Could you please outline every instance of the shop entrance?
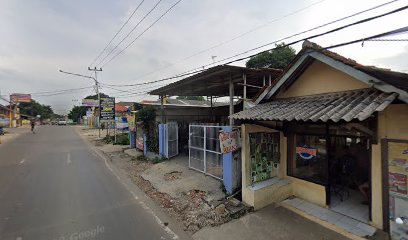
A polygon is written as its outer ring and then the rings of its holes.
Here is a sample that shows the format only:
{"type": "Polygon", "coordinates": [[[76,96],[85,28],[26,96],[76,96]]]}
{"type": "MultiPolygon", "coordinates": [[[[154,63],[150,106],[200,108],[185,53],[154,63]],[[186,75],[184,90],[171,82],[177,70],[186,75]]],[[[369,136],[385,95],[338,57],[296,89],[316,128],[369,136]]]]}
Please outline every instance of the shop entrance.
{"type": "Polygon", "coordinates": [[[362,222],[368,223],[370,211],[370,179],[371,145],[368,138],[354,137],[330,136],[328,146],[329,171],[328,184],[328,197],[330,209],[337,212],[355,219],[362,222]]]}

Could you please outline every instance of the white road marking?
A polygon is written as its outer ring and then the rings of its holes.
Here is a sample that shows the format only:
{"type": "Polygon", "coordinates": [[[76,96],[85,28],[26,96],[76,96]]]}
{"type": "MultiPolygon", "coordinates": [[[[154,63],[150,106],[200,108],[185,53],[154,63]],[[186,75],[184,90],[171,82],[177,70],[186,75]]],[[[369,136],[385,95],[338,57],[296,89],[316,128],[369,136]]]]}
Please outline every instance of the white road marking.
{"type": "Polygon", "coordinates": [[[23,164],[25,161],[25,159],[22,159],[19,163],[19,165],[23,164]]]}
{"type": "Polygon", "coordinates": [[[23,238],[21,237],[17,237],[16,240],[23,240],[23,238]]]}
{"type": "Polygon", "coordinates": [[[69,152],[67,155],[67,163],[70,164],[72,163],[71,158],[71,156],[69,152]]]}

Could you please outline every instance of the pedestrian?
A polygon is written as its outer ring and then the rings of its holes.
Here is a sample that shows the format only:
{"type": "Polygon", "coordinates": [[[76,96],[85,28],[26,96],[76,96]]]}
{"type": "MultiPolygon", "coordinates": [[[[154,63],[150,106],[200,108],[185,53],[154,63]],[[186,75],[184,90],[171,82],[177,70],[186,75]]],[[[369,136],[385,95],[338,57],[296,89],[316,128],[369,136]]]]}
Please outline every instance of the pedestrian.
{"type": "Polygon", "coordinates": [[[34,135],[35,133],[34,131],[35,123],[34,119],[31,119],[30,123],[31,127],[31,131],[34,135]]]}

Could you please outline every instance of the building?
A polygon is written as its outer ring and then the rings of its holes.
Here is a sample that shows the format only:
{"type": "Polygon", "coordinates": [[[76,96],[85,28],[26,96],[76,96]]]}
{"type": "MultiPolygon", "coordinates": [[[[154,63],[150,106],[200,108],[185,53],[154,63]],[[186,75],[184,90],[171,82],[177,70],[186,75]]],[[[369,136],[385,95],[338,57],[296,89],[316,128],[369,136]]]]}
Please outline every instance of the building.
{"type": "Polygon", "coordinates": [[[7,127],[9,126],[10,114],[10,109],[6,106],[4,106],[0,104],[0,127],[7,127]]]}
{"type": "Polygon", "coordinates": [[[169,156],[168,150],[179,149],[188,153],[188,160],[189,168],[199,171],[223,181],[227,193],[233,193],[240,190],[241,176],[241,160],[239,151],[225,151],[220,142],[220,133],[230,136],[235,136],[240,127],[235,124],[232,118],[227,117],[253,104],[251,100],[259,97],[282,72],[281,70],[264,68],[260,69],[255,69],[236,66],[222,65],[208,69],[152,91],[150,94],[160,96],[160,106],[160,121],[162,125],[163,134],[159,134],[159,141],[164,143],[163,151],[165,156],[169,156]],[[204,103],[190,102],[183,100],[169,99],[170,96],[203,96],[210,100],[204,103]],[[216,104],[215,98],[219,101],[228,101],[225,105],[216,104]],[[170,124],[170,120],[175,121],[170,124]],[[177,147],[175,143],[180,143],[177,147]]]}
{"type": "Polygon", "coordinates": [[[243,201],[257,209],[274,202],[279,202],[290,197],[296,198],[287,202],[293,204],[297,201],[310,203],[351,218],[350,222],[356,221],[355,231],[360,230],[356,227],[360,222],[395,234],[402,229],[395,222],[396,218],[408,216],[408,203],[407,186],[408,162],[408,74],[363,65],[306,41],[301,51],[261,99],[259,105],[229,116],[235,120],[242,122],[242,192],[243,201]]]}

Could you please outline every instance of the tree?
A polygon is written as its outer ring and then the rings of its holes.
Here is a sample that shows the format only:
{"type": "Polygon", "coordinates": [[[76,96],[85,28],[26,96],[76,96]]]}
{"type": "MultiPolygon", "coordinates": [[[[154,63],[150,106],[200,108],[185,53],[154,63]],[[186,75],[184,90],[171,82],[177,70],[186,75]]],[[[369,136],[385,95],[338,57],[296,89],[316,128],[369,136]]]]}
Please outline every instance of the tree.
{"type": "Polygon", "coordinates": [[[205,98],[202,96],[179,96],[175,99],[184,100],[194,100],[201,101],[205,101],[205,98]]]}
{"type": "Polygon", "coordinates": [[[26,103],[20,103],[19,105],[20,113],[26,115],[30,116],[35,117],[38,115],[42,116],[40,118],[41,120],[45,119],[49,119],[53,117],[53,111],[51,107],[47,105],[43,105],[39,103],[34,100],[30,101],[32,102],[26,103]]]}
{"type": "MultiPolygon", "coordinates": [[[[97,94],[93,95],[90,95],[84,98],[87,99],[91,99],[96,100],[98,99],[98,95],[97,94]]],[[[100,98],[108,98],[109,96],[107,94],[101,93],[100,94],[100,98]]]]}
{"type": "MultiPolygon", "coordinates": [[[[86,115],[87,107],[81,106],[74,106],[70,111],[69,115],[68,113],[68,118],[73,120],[74,122],[78,122],[78,118],[79,119],[86,115]]],[[[94,94],[96,95],[90,95],[84,98],[87,99],[91,99],[96,100],[98,99],[98,95],[94,94]]],[[[103,98],[109,97],[109,96],[103,93],[100,93],[100,97],[103,98]]]]}
{"type": "Polygon", "coordinates": [[[266,51],[259,54],[249,59],[246,63],[246,67],[251,68],[269,68],[284,69],[296,55],[296,50],[289,46],[285,46],[284,47],[285,43],[280,43],[282,44],[277,44],[275,45],[276,49],[270,51],[266,51]]]}
{"type": "Polygon", "coordinates": [[[74,121],[74,122],[78,122],[78,118],[79,119],[86,115],[87,108],[83,106],[74,106],[71,110],[68,115],[68,118],[74,121]]]}

